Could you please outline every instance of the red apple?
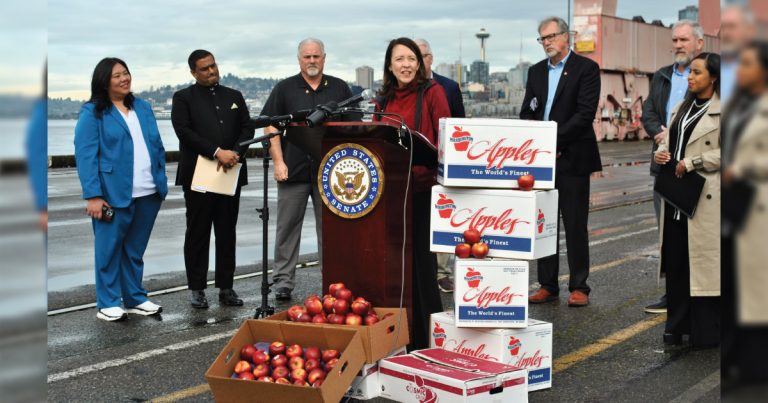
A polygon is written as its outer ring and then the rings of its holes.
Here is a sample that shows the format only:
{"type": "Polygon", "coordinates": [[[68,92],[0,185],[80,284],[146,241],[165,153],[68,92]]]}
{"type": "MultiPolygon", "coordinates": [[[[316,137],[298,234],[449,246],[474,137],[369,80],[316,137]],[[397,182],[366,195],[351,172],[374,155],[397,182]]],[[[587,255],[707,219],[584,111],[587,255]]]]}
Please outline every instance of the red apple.
{"type": "Polygon", "coordinates": [[[334,283],[329,285],[329,294],[333,296],[335,296],[337,290],[339,289],[346,288],[345,284],[343,283],[334,283]]]}
{"type": "Polygon", "coordinates": [[[269,367],[265,364],[259,364],[253,369],[252,373],[255,378],[259,378],[264,376],[268,376],[270,371],[269,367]]]}
{"type": "Polygon", "coordinates": [[[276,342],[271,343],[269,347],[269,354],[272,356],[285,353],[286,348],[284,343],[279,341],[274,341],[276,342]]]}
{"type": "Polygon", "coordinates": [[[338,358],[335,358],[331,359],[325,363],[325,368],[326,372],[330,372],[338,362],[338,358]]]}
{"type": "Polygon", "coordinates": [[[306,308],[303,306],[295,305],[288,309],[287,313],[289,320],[293,321],[297,321],[296,320],[297,315],[301,312],[306,312],[306,308]]]}
{"type": "Polygon", "coordinates": [[[305,302],[311,300],[321,300],[321,299],[317,294],[313,294],[305,298],[305,302]]]}
{"type": "Polygon", "coordinates": [[[312,315],[307,312],[299,312],[296,316],[295,321],[294,319],[295,322],[304,323],[310,323],[312,320],[312,315]]]}
{"type": "Polygon", "coordinates": [[[529,175],[524,175],[520,176],[517,180],[519,188],[524,191],[529,191],[533,188],[535,181],[534,177],[532,175],[528,174],[529,175]]]}
{"type": "Polygon", "coordinates": [[[314,346],[304,347],[304,358],[307,360],[313,359],[318,360],[322,359],[321,358],[321,352],[319,348],[314,346]]]}
{"type": "Polygon", "coordinates": [[[280,377],[275,380],[275,383],[280,384],[284,384],[289,385],[292,383],[285,377],[280,377]]]}
{"type": "Polygon", "coordinates": [[[322,361],[326,362],[326,363],[335,358],[339,358],[340,355],[338,351],[333,349],[322,350],[322,361]]]}
{"type": "Polygon", "coordinates": [[[464,242],[471,245],[476,243],[480,241],[481,237],[480,233],[477,229],[471,228],[463,232],[463,234],[464,242]]]}
{"type": "Polygon", "coordinates": [[[256,379],[253,374],[252,372],[243,372],[238,374],[238,378],[240,379],[247,380],[251,380],[251,381],[256,379]]]}
{"type": "Polygon", "coordinates": [[[305,363],[305,364],[304,368],[309,372],[316,368],[321,368],[320,360],[316,359],[307,359],[305,363]]]}
{"type": "Polygon", "coordinates": [[[268,376],[264,376],[259,378],[258,379],[259,382],[263,382],[274,383],[274,381],[272,377],[268,376]]]}
{"type": "Polygon", "coordinates": [[[455,248],[455,255],[460,258],[467,258],[470,256],[471,252],[471,245],[467,243],[460,243],[462,244],[458,244],[455,248]]]}
{"type": "Polygon", "coordinates": [[[489,248],[487,244],[483,242],[480,242],[473,245],[471,250],[472,254],[475,258],[481,259],[486,257],[489,251],[489,248]]]}
{"type": "Polygon", "coordinates": [[[260,350],[253,354],[253,363],[258,365],[259,364],[268,363],[270,359],[270,357],[268,353],[260,350]]]}
{"type": "Polygon", "coordinates": [[[346,315],[349,311],[349,303],[347,300],[343,299],[339,298],[341,299],[337,299],[334,303],[333,310],[336,315],[346,315]]]}
{"type": "Polygon", "coordinates": [[[299,356],[294,356],[290,358],[289,363],[289,368],[292,369],[300,368],[304,368],[305,364],[305,361],[303,357],[299,356]]]}
{"type": "Polygon", "coordinates": [[[285,354],[288,358],[297,357],[302,357],[303,355],[303,350],[301,346],[297,344],[294,344],[287,347],[285,354]]]}
{"type": "Polygon", "coordinates": [[[315,299],[311,297],[304,301],[304,306],[307,312],[311,315],[316,315],[323,312],[323,305],[319,297],[315,296],[314,295],[315,299]]]}
{"type": "Polygon", "coordinates": [[[274,368],[287,365],[288,360],[286,356],[282,354],[279,354],[274,356],[271,360],[271,364],[273,368],[274,368]]]}
{"type": "Polygon", "coordinates": [[[326,375],[325,371],[319,368],[316,368],[308,372],[307,379],[307,380],[310,384],[314,384],[317,380],[325,379],[326,375]]]}
{"type": "Polygon", "coordinates": [[[243,360],[237,362],[234,368],[234,372],[236,373],[249,372],[253,369],[253,367],[250,362],[243,360]]]}
{"type": "Polygon", "coordinates": [[[345,322],[346,325],[356,326],[360,326],[362,323],[362,317],[359,315],[354,313],[350,313],[346,315],[345,322]]]}
{"type": "Polygon", "coordinates": [[[358,300],[355,300],[351,305],[351,310],[356,314],[362,316],[360,317],[367,315],[371,307],[369,302],[368,302],[364,300],[360,301],[358,297],[358,300]]]}
{"type": "Polygon", "coordinates": [[[316,382],[312,384],[312,387],[319,388],[320,388],[324,381],[324,379],[320,379],[316,381],[316,382]]]}
{"type": "Polygon", "coordinates": [[[279,367],[274,368],[272,372],[272,376],[277,379],[282,378],[286,378],[289,376],[289,372],[290,372],[287,367],[283,366],[279,366],[279,367]]]}
{"type": "Polygon", "coordinates": [[[365,317],[364,322],[366,326],[371,326],[379,322],[380,320],[377,315],[373,314],[370,314],[365,317]]]}
{"type": "Polygon", "coordinates": [[[327,318],[328,323],[331,324],[340,325],[344,324],[345,319],[345,315],[339,314],[329,314],[327,318]]]}
{"type": "Polygon", "coordinates": [[[346,288],[341,288],[336,291],[335,297],[338,299],[346,300],[347,302],[351,302],[353,298],[353,294],[352,294],[351,290],[350,290],[346,288]]]}
{"type": "Polygon", "coordinates": [[[327,318],[322,312],[313,316],[311,322],[314,323],[327,323],[327,318]]]}
{"type": "Polygon", "coordinates": [[[252,361],[253,357],[253,354],[257,352],[256,348],[252,345],[248,344],[248,345],[243,346],[240,352],[240,359],[248,361],[252,361]]]}
{"type": "Polygon", "coordinates": [[[305,369],[301,368],[296,368],[291,371],[291,377],[294,381],[299,380],[306,381],[307,377],[307,372],[305,369]]]}
{"type": "Polygon", "coordinates": [[[336,299],[335,297],[329,295],[324,298],[322,304],[323,306],[323,310],[328,314],[333,313],[333,304],[335,303],[336,299]]]}
{"type": "Polygon", "coordinates": [[[293,383],[293,385],[300,386],[306,386],[304,387],[310,386],[305,382],[307,381],[301,380],[295,380],[293,383]]]}

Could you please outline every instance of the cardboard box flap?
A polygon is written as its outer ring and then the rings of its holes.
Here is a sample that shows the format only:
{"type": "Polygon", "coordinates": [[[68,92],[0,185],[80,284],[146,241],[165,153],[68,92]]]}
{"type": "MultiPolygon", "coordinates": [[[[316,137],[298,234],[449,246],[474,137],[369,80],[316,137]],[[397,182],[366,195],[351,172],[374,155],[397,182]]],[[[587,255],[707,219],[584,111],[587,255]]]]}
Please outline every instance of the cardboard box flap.
{"type": "Polygon", "coordinates": [[[520,368],[488,360],[473,357],[440,348],[432,348],[412,352],[412,354],[426,360],[446,366],[470,372],[487,375],[493,375],[520,370],[520,368]]]}

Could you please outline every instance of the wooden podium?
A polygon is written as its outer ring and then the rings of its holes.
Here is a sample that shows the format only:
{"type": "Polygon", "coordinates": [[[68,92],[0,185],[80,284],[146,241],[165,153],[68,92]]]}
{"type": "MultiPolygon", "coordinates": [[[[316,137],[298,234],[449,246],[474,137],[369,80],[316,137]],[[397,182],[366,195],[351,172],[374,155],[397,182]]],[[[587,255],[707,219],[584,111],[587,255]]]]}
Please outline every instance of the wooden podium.
{"type": "Polygon", "coordinates": [[[289,128],[288,140],[305,150],[319,165],[318,180],[313,186],[319,186],[323,201],[322,224],[322,262],[323,294],[331,283],[342,282],[357,295],[365,297],[376,307],[399,307],[402,291],[403,305],[408,309],[408,320],[412,322],[412,288],[411,197],[413,185],[407,190],[410,150],[400,143],[397,125],[381,122],[329,122],[313,129],[295,127],[289,128]],[[351,193],[350,197],[365,193],[378,195],[374,206],[368,206],[363,216],[347,217],[359,213],[354,211],[345,216],[334,212],[345,206],[336,209],[330,204],[337,199],[343,201],[344,192],[351,193]],[[360,167],[366,163],[350,160],[358,148],[378,161],[378,168],[369,170],[360,167]],[[378,171],[374,175],[382,181],[367,185],[354,182],[356,169],[362,171],[378,171]],[[349,178],[346,190],[342,187],[340,174],[349,178]],[[340,159],[328,158],[329,152],[335,148],[340,159]]]}

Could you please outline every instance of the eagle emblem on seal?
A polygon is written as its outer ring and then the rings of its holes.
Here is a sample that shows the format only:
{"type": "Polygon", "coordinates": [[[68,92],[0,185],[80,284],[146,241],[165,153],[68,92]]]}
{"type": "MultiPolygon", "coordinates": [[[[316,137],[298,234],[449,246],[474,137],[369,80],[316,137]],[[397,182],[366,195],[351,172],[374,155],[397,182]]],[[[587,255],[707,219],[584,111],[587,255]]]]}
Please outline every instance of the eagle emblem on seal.
{"type": "Polygon", "coordinates": [[[358,199],[361,195],[367,191],[367,187],[363,183],[364,176],[365,172],[361,171],[357,172],[351,172],[343,173],[336,171],[335,173],[338,183],[333,185],[333,192],[336,197],[350,201],[358,199]]]}

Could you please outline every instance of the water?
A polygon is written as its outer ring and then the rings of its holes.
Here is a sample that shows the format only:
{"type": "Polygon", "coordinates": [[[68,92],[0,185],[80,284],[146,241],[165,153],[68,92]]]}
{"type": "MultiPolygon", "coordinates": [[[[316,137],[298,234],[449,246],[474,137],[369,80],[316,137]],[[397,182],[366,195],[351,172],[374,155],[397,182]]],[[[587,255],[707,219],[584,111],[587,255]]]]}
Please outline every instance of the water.
{"type": "MultiPolygon", "coordinates": [[[[48,119],[48,156],[67,155],[74,155],[74,130],[77,120],[53,119],[48,119]]],[[[159,131],[166,151],[179,151],[179,141],[174,131],[170,120],[157,120],[159,131]]],[[[256,129],[256,136],[263,135],[263,129],[256,129]]],[[[260,147],[260,145],[253,145],[250,147],[260,147]]]]}
{"type": "Polygon", "coordinates": [[[25,158],[25,145],[27,130],[29,123],[29,119],[21,118],[4,118],[0,120],[0,159],[20,159],[25,158]]]}

